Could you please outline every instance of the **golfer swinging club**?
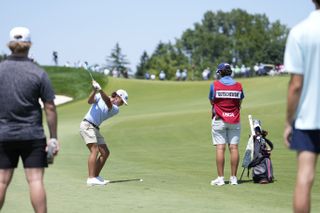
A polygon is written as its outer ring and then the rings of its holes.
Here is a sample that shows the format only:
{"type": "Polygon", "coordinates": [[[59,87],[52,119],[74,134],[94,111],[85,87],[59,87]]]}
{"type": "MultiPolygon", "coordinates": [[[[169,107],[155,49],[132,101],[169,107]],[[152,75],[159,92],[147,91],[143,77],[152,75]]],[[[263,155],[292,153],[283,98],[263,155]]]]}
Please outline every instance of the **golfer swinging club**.
{"type": "Polygon", "coordinates": [[[103,136],[99,133],[99,127],[102,122],[110,118],[115,115],[119,113],[119,107],[123,105],[123,103],[127,105],[128,95],[126,91],[121,89],[116,91],[112,93],[111,97],[107,96],[105,92],[101,88],[97,82],[93,80],[92,83],[93,90],[88,98],[88,102],[91,106],[80,125],[80,133],[88,148],[90,152],[88,159],[88,175],[87,184],[88,186],[99,185],[106,185],[109,181],[104,179],[99,175],[110,153],[106,143],[103,136]]]}

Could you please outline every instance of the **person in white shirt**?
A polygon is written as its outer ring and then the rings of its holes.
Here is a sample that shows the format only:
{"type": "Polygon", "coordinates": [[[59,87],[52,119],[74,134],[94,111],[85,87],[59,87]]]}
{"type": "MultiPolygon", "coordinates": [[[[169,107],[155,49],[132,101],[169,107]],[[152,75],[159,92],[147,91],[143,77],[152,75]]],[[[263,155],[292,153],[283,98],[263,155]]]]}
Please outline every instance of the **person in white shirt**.
{"type": "Polygon", "coordinates": [[[151,80],[155,80],[156,77],[155,74],[151,74],[150,77],[151,80]]]}
{"type": "Polygon", "coordinates": [[[161,80],[165,80],[166,75],[164,71],[162,69],[159,75],[159,79],[161,80]]]}
{"type": "Polygon", "coordinates": [[[183,81],[187,80],[187,69],[184,69],[182,73],[181,74],[181,78],[183,81]]]}
{"type": "Polygon", "coordinates": [[[294,212],[310,212],[311,200],[311,189],[314,181],[316,165],[320,149],[320,86],[319,82],[320,78],[320,6],[320,0],[312,0],[317,8],[306,19],[291,29],[287,41],[284,59],[284,64],[285,68],[291,75],[288,89],[287,106],[287,113],[284,134],[284,143],[290,148],[297,151],[297,162],[298,160],[297,176],[293,201],[293,206],[294,212]]]}
{"type": "Polygon", "coordinates": [[[99,84],[95,80],[92,83],[93,90],[88,98],[88,102],[91,106],[80,125],[80,134],[85,142],[87,147],[90,152],[88,159],[88,175],[87,184],[88,186],[99,185],[104,185],[110,182],[101,177],[100,173],[110,153],[104,138],[100,133],[100,129],[99,127],[103,121],[110,119],[113,116],[119,114],[119,107],[126,103],[127,106],[128,96],[127,91],[120,89],[115,92],[114,91],[110,97],[102,90],[99,84]]]}
{"type": "Polygon", "coordinates": [[[179,81],[181,77],[181,73],[179,69],[177,69],[175,76],[177,81],[179,81]]]}
{"type": "Polygon", "coordinates": [[[207,68],[203,70],[202,75],[203,80],[208,80],[208,77],[210,72],[209,68],[207,68]]]}

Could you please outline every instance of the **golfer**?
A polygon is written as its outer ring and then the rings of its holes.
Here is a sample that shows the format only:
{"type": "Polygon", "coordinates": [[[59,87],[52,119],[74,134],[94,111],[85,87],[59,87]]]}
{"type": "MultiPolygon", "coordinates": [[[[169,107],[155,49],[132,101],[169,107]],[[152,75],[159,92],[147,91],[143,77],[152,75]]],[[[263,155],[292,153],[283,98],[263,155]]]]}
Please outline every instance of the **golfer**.
{"type": "Polygon", "coordinates": [[[213,145],[216,146],[216,161],[218,176],[216,179],[211,181],[211,185],[215,185],[220,186],[225,184],[224,177],[225,150],[227,143],[230,153],[231,170],[230,183],[232,185],[236,185],[238,184],[236,175],[239,162],[239,155],[238,146],[240,138],[240,107],[244,95],[241,84],[233,80],[231,76],[232,72],[231,67],[228,63],[222,63],[218,65],[216,72],[222,78],[213,82],[210,87],[209,99],[212,106],[212,137],[213,145]]]}
{"type": "Polygon", "coordinates": [[[126,103],[127,106],[128,96],[126,91],[121,89],[116,91],[112,93],[111,97],[107,96],[105,92],[101,88],[99,84],[95,81],[92,82],[93,90],[88,98],[88,102],[91,106],[80,125],[80,133],[88,148],[90,152],[88,159],[88,173],[87,184],[88,186],[99,185],[104,185],[110,182],[101,177],[100,173],[110,153],[104,138],[100,133],[99,128],[102,122],[106,120],[119,113],[119,107],[126,103]]]}
{"type": "Polygon", "coordinates": [[[297,152],[297,175],[293,201],[293,206],[294,212],[310,212],[311,194],[312,186],[315,178],[317,161],[320,151],[320,86],[319,82],[320,76],[320,24],[320,0],[313,0],[316,8],[307,18],[297,25],[292,28],[289,34],[287,41],[284,60],[285,69],[291,74],[288,90],[287,105],[287,112],[284,135],[284,140],[286,145],[297,152]]]}
{"type": "Polygon", "coordinates": [[[44,168],[48,166],[46,149],[47,145],[42,122],[42,111],[39,102],[39,97],[44,104],[44,109],[46,116],[50,135],[49,146],[54,142],[53,154],[57,154],[59,150],[59,144],[57,140],[57,115],[55,105],[53,101],[55,97],[54,92],[48,77],[47,73],[34,63],[28,57],[28,53],[31,46],[31,38],[29,29],[22,27],[15,27],[10,32],[10,41],[8,46],[12,53],[7,60],[0,63],[0,77],[1,81],[0,88],[0,104],[1,108],[0,113],[0,211],[4,202],[7,188],[11,181],[14,171],[18,164],[19,157],[21,157],[27,181],[29,185],[30,199],[35,212],[39,213],[43,213],[47,212],[46,194],[43,181],[44,173],[44,168]]]}

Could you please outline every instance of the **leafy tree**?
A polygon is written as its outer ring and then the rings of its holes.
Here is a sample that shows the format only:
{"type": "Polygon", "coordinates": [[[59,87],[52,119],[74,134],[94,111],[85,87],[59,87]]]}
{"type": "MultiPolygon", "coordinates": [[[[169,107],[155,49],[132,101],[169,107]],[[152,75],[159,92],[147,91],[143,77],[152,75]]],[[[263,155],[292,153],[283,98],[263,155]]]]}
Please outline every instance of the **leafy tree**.
{"type": "Polygon", "coordinates": [[[141,59],[140,63],[138,66],[137,73],[138,71],[140,76],[145,74],[147,70],[150,74],[153,74],[158,75],[162,69],[166,74],[166,78],[169,79],[173,78],[176,70],[182,67],[183,64],[187,64],[188,60],[187,58],[178,47],[173,45],[169,42],[170,43],[166,44],[160,41],[155,50],[153,54],[149,57],[147,61],[142,60],[142,58],[146,59],[146,57],[142,56],[141,59]]]}
{"type": "Polygon", "coordinates": [[[112,49],[110,57],[109,55],[106,60],[108,65],[107,65],[110,70],[116,69],[118,71],[124,76],[126,76],[126,73],[128,70],[129,69],[127,65],[129,65],[130,64],[128,60],[126,59],[126,55],[123,54],[121,49],[119,43],[116,43],[115,47],[116,48],[112,49]]]}
{"type": "Polygon", "coordinates": [[[230,12],[219,11],[215,12],[209,11],[205,13],[203,18],[200,23],[195,23],[193,29],[186,29],[180,38],[176,39],[175,44],[160,42],[156,49],[147,62],[149,69],[157,71],[164,70],[168,76],[173,76],[173,72],[179,67],[192,68],[196,77],[200,77],[200,73],[207,67],[215,68],[220,63],[224,61],[238,65],[244,64],[250,66],[258,62],[276,64],[282,62],[286,39],[289,31],[287,27],[278,21],[271,23],[265,14],[250,14],[243,10],[239,9],[234,9],[230,12]]]}
{"type": "Polygon", "coordinates": [[[195,64],[199,65],[203,68],[208,65],[215,66],[222,61],[251,65],[257,62],[272,63],[278,63],[282,61],[286,38],[288,33],[288,29],[278,21],[274,23],[270,23],[266,15],[256,14],[258,15],[252,15],[241,9],[235,9],[228,13],[220,11],[216,13],[209,11],[204,14],[204,18],[200,24],[198,23],[195,24],[194,30],[188,29],[178,41],[184,50],[192,50],[192,58],[195,64]]]}

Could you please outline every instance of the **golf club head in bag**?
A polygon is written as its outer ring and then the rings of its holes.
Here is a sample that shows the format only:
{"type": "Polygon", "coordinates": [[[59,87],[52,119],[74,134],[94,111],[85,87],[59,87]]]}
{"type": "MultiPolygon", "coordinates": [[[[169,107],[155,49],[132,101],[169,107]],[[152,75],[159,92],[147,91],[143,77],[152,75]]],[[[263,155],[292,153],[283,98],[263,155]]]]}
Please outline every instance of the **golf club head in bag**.
{"type": "Polygon", "coordinates": [[[260,135],[262,131],[261,122],[262,121],[254,119],[253,122],[253,129],[254,127],[255,134],[260,133],[260,135]]]}

